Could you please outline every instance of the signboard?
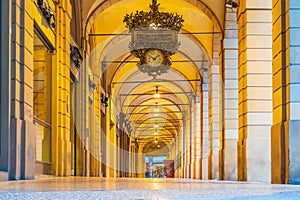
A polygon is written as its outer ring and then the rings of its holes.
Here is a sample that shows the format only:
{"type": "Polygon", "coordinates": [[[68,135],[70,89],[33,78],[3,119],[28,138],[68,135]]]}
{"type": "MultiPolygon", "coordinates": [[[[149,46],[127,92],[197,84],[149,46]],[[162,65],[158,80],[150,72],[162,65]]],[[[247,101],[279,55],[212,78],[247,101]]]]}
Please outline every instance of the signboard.
{"type": "Polygon", "coordinates": [[[174,178],[174,160],[164,160],[164,174],[166,178],[174,178]]]}
{"type": "Polygon", "coordinates": [[[130,50],[147,49],[158,49],[170,52],[174,54],[177,50],[179,48],[180,44],[178,40],[177,32],[173,30],[163,29],[154,30],[152,29],[136,29],[134,30],[133,30],[131,35],[130,50]]]}

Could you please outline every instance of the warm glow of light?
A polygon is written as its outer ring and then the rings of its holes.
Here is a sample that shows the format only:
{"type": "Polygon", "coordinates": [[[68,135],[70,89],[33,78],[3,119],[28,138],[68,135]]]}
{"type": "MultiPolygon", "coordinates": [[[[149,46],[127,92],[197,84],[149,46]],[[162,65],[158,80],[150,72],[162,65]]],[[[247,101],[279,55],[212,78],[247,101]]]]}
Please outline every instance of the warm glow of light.
{"type": "Polygon", "coordinates": [[[158,135],[158,132],[155,132],[154,135],[158,135]]]}
{"type": "Polygon", "coordinates": [[[155,123],[154,128],[158,128],[159,126],[160,125],[156,124],[155,123]]]}
{"type": "Polygon", "coordinates": [[[161,97],[159,93],[156,93],[152,96],[155,98],[160,98],[161,97]]]}
{"type": "Polygon", "coordinates": [[[159,108],[154,108],[154,112],[159,112],[159,108]]]}
{"type": "Polygon", "coordinates": [[[158,143],[157,139],[156,141],[155,139],[155,143],[158,143]]]}

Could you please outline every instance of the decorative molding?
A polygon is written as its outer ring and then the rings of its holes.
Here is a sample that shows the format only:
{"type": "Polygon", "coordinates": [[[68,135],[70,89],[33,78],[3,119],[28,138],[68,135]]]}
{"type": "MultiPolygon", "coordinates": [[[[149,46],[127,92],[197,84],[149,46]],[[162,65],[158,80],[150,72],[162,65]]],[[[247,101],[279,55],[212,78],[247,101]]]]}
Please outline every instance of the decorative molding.
{"type": "Polygon", "coordinates": [[[160,28],[164,28],[172,30],[176,30],[177,32],[182,28],[184,20],[183,21],[182,15],[178,15],[177,13],[173,13],[159,12],[158,9],[159,5],[156,0],[153,0],[152,4],[150,5],[149,6],[151,10],[150,12],[140,11],[136,11],[136,13],[126,14],[123,21],[128,29],[131,30],[138,28],[149,27],[155,29],[160,28]]]}
{"type": "Polygon", "coordinates": [[[37,3],[43,14],[50,26],[50,27],[55,28],[56,26],[56,14],[55,12],[51,7],[48,1],[49,0],[37,0],[37,3]]]}
{"type": "Polygon", "coordinates": [[[234,0],[226,0],[226,4],[225,2],[226,8],[232,8],[230,9],[235,8],[236,8],[240,5],[238,3],[233,1],[234,0]]]}
{"type": "Polygon", "coordinates": [[[95,82],[94,83],[94,79],[93,81],[90,75],[89,78],[89,87],[91,91],[91,93],[93,93],[97,86],[95,82]]]}
{"type": "Polygon", "coordinates": [[[80,68],[81,64],[81,62],[83,59],[83,58],[79,50],[76,46],[72,46],[71,44],[70,49],[70,55],[71,59],[77,68],[80,68]]]}
{"type": "Polygon", "coordinates": [[[176,13],[159,12],[158,9],[159,5],[156,0],[152,0],[152,4],[149,6],[151,10],[150,12],[140,11],[136,11],[136,13],[126,14],[123,21],[131,33],[131,41],[129,45],[130,52],[136,57],[140,59],[140,61],[137,65],[140,71],[147,74],[155,79],[160,75],[168,72],[172,63],[171,62],[170,56],[176,53],[180,45],[178,41],[178,33],[182,27],[184,21],[182,17],[176,13]],[[156,51],[161,53],[152,54],[152,57],[150,54],[156,51]]]}
{"type": "Polygon", "coordinates": [[[108,102],[107,104],[108,100],[108,96],[107,98],[102,92],[101,94],[101,103],[106,107],[108,107],[108,102]]]}

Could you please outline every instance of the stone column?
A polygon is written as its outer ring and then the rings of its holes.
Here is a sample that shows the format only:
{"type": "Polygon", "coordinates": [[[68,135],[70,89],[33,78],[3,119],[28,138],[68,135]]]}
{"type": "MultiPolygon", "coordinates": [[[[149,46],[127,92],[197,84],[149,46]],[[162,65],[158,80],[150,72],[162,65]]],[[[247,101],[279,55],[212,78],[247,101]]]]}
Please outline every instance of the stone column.
{"type": "Polygon", "coordinates": [[[300,184],[300,175],[299,171],[300,165],[299,158],[300,150],[299,143],[300,139],[299,135],[300,127],[300,97],[299,93],[300,89],[300,60],[299,56],[300,48],[300,42],[299,38],[300,30],[300,23],[299,19],[300,15],[300,5],[299,1],[293,0],[272,0],[273,12],[273,121],[271,141],[272,164],[272,183],[283,183],[300,184]]]}
{"type": "Polygon", "coordinates": [[[256,181],[264,181],[269,182],[271,177],[270,168],[271,170],[270,153],[270,129],[272,122],[272,33],[272,12],[270,0],[252,1],[241,0],[239,6],[238,14],[239,40],[239,118],[238,165],[238,174],[239,180],[256,181]]]}
{"type": "Polygon", "coordinates": [[[0,39],[1,43],[0,50],[0,71],[1,69],[0,78],[0,89],[1,87],[0,96],[1,100],[0,103],[1,107],[0,108],[1,113],[0,118],[0,123],[1,128],[0,137],[0,171],[8,171],[8,155],[9,149],[8,149],[10,126],[10,86],[11,79],[10,81],[11,76],[10,71],[11,65],[10,61],[11,57],[10,52],[11,54],[11,36],[8,31],[11,30],[11,0],[6,1],[1,1],[1,11],[0,27],[1,25],[0,32],[0,39]]]}
{"type": "Polygon", "coordinates": [[[227,8],[225,18],[225,27],[224,40],[222,41],[223,47],[220,53],[222,69],[220,79],[221,79],[220,86],[221,92],[220,105],[222,105],[221,110],[221,116],[222,122],[220,125],[221,132],[220,139],[221,143],[220,148],[220,171],[219,178],[222,180],[237,180],[238,175],[237,172],[238,165],[237,162],[237,151],[238,129],[238,35],[236,15],[236,9],[227,8]]]}
{"type": "Polygon", "coordinates": [[[33,123],[33,56],[34,32],[33,19],[30,11],[34,9],[32,1],[13,1],[11,3],[12,8],[11,17],[12,22],[11,32],[11,82],[10,87],[11,94],[11,118],[10,127],[8,160],[9,164],[8,174],[10,180],[21,179],[30,179],[34,178],[34,167],[35,133],[33,123]]]}
{"type": "Polygon", "coordinates": [[[219,46],[219,35],[214,35],[213,58],[212,64],[208,70],[208,90],[209,96],[208,94],[209,110],[209,152],[208,156],[209,164],[209,170],[208,179],[219,179],[219,163],[220,133],[220,115],[219,117],[220,111],[219,93],[220,85],[220,78],[219,67],[220,69],[219,62],[219,56],[218,52],[219,46]]]}
{"type": "Polygon", "coordinates": [[[186,162],[187,164],[186,155],[186,147],[187,149],[186,144],[186,114],[184,114],[183,118],[182,127],[181,136],[182,146],[181,150],[182,148],[182,161],[181,178],[186,178],[186,162]]]}
{"type": "MultiPolygon", "coordinates": [[[[195,158],[194,157],[195,163],[195,178],[197,179],[201,179],[202,175],[201,173],[202,171],[201,166],[202,166],[200,158],[201,158],[201,106],[200,97],[198,96],[196,96],[194,110],[194,120],[195,122],[194,127],[195,131],[194,138],[194,148],[195,154],[194,152],[195,158]]],[[[198,86],[197,90],[198,88],[197,94],[200,94],[201,92],[201,86],[198,86]]]]}
{"type": "Polygon", "coordinates": [[[53,108],[52,119],[52,123],[53,127],[52,132],[54,138],[53,142],[52,165],[54,174],[60,176],[67,176],[71,175],[71,153],[70,130],[70,106],[69,102],[71,97],[70,96],[70,47],[70,18],[72,15],[72,10],[71,6],[70,1],[60,1],[56,6],[56,53],[56,64],[57,65],[53,64],[52,73],[53,78],[52,93],[53,108]]]}
{"type": "Polygon", "coordinates": [[[144,178],[145,176],[145,155],[142,150],[142,146],[139,146],[138,149],[137,162],[138,160],[137,164],[138,174],[138,178],[144,178]]]}
{"type": "Polygon", "coordinates": [[[204,180],[208,180],[208,175],[209,167],[208,163],[209,147],[209,131],[208,106],[208,85],[207,83],[203,83],[202,86],[202,96],[203,94],[202,101],[203,105],[202,114],[202,152],[201,158],[202,166],[202,179],[204,180]]]}
{"type": "Polygon", "coordinates": [[[190,178],[195,178],[195,144],[195,134],[196,136],[195,128],[195,124],[194,126],[195,120],[195,113],[194,115],[195,109],[195,98],[191,98],[190,115],[190,149],[190,170],[190,178]]]}

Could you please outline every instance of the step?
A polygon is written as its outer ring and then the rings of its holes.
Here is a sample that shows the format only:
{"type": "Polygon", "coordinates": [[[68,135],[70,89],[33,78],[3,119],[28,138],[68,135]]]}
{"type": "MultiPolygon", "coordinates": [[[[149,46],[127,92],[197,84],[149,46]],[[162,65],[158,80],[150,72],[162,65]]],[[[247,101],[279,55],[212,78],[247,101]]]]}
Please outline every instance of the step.
{"type": "Polygon", "coordinates": [[[0,182],[7,181],[8,181],[8,173],[4,171],[0,171],[0,182]]]}

